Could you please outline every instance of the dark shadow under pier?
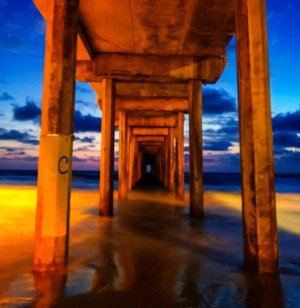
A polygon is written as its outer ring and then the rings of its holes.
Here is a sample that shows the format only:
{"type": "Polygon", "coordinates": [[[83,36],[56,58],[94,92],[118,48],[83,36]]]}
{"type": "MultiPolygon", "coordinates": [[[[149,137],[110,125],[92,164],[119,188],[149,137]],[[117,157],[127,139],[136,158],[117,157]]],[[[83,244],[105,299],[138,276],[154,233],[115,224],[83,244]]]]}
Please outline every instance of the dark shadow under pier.
{"type": "Polygon", "coordinates": [[[162,183],[161,183],[157,177],[149,173],[146,173],[136,184],[133,188],[135,190],[143,191],[147,192],[159,190],[158,191],[166,190],[166,189],[162,183]]]}

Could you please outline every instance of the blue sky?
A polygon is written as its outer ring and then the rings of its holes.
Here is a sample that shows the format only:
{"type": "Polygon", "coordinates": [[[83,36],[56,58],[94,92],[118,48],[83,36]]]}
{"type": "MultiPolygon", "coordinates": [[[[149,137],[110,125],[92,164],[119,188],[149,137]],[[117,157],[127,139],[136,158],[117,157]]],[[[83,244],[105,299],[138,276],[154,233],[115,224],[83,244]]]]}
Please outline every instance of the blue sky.
{"type": "MultiPolygon", "coordinates": [[[[37,163],[39,131],[39,116],[41,104],[45,31],[45,24],[42,17],[30,0],[0,0],[0,88],[0,168],[36,168],[37,163]]],[[[299,61],[300,47],[300,3],[296,0],[285,1],[269,0],[267,4],[270,68],[272,111],[274,134],[275,167],[277,172],[300,172],[300,65],[299,61]]],[[[228,65],[217,84],[204,87],[203,92],[203,105],[204,171],[239,171],[237,104],[237,84],[235,54],[235,40],[233,39],[227,49],[228,65]]],[[[75,109],[75,120],[74,169],[98,169],[101,136],[100,131],[101,114],[95,100],[95,95],[88,85],[83,83],[77,83],[75,109]]],[[[188,121],[186,121],[186,151],[188,148],[188,121]]]]}

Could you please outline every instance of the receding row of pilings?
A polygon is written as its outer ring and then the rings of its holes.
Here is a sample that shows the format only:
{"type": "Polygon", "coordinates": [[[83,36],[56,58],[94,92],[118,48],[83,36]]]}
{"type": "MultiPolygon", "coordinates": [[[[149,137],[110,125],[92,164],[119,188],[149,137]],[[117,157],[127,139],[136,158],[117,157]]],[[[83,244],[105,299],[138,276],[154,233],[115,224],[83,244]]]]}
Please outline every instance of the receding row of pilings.
{"type": "Polygon", "coordinates": [[[165,187],[172,191],[175,189],[177,198],[184,201],[184,116],[183,112],[176,113],[172,112],[154,115],[150,113],[150,115],[145,112],[141,113],[120,111],[117,124],[119,128],[119,161],[118,172],[119,194],[119,200],[126,200],[128,192],[146,172],[149,165],[152,174],[156,176],[165,187]]]}
{"type": "MultiPolygon", "coordinates": [[[[262,273],[278,273],[278,257],[272,138],[266,24],[265,1],[236,0],[236,31],[238,78],[240,139],[242,182],[244,262],[247,268],[262,273]]],[[[76,40],[79,8],[78,1],[52,0],[48,6],[46,38],[45,67],[38,174],[38,192],[34,262],[34,271],[49,271],[64,267],[67,262],[68,248],[72,155],[75,71],[76,65],[76,40]]],[[[184,70],[180,70],[180,74],[166,74],[171,78],[180,78],[181,82],[189,83],[190,145],[190,190],[191,214],[201,216],[203,209],[202,170],[202,146],[201,81],[207,82],[196,74],[203,72],[208,73],[203,65],[202,70],[189,70],[185,80],[184,70]]],[[[111,214],[113,175],[114,130],[116,105],[114,81],[109,74],[102,82],[102,126],[100,203],[103,213],[111,214]]],[[[131,163],[132,175],[127,178],[132,184],[137,178],[131,163]]],[[[166,185],[169,178],[168,172],[159,172],[166,185]]],[[[125,151],[121,145],[120,160],[126,159],[125,151]]],[[[163,71],[157,70],[158,77],[157,82],[164,78],[163,71]]],[[[125,132],[130,134],[131,129],[120,133],[123,141],[125,132]]],[[[130,187],[130,185],[121,183],[122,187],[130,187]]],[[[161,155],[161,161],[167,153],[161,155]]],[[[126,120],[121,116],[120,121],[126,120]]],[[[130,145],[127,149],[133,149],[130,145]]]]}

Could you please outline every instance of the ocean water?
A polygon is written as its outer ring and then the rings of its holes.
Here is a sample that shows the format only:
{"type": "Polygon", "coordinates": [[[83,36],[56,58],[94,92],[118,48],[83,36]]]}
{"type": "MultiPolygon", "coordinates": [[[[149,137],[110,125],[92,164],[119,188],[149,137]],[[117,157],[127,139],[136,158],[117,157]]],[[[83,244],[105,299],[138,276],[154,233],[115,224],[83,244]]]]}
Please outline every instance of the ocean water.
{"type": "MultiPolygon", "coordinates": [[[[204,189],[208,191],[237,192],[241,192],[241,177],[239,173],[222,173],[204,172],[204,189]]],[[[36,185],[37,179],[37,172],[33,170],[0,170],[0,185],[22,185],[27,186],[36,185]]],[[[95,190],[99,188],[99,171],[73,171],[72,184],[72,189],[88,189],[95,190]]],[[[276,174],[276,191],[280,193],[300,193],[300,174],[276,174]]],[[[115,171],[114,178],[114,188],[118,188],[118,175],[115,171]]],[[[185,173],[185,188],[188,189],[189,185],[189,174],[185,173]]]]}

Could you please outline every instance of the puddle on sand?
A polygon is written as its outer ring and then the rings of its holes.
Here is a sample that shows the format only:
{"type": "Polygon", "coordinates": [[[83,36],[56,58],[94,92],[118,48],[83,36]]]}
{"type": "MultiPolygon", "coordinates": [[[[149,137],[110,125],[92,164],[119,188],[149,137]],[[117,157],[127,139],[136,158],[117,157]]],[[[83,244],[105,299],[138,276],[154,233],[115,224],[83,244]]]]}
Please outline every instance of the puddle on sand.
{"type": "Polygon", "coordinates": [[[7,291],[3,294],[2,295],[0,299],[0,303],[1,307],[17,307],[29,305],[38,294],[34,286],[34,280],[32,275],[30,274],[26,274],[21,276],[20,276],[15,280],[11,283],[7,291]]]}
{"type": "MultiPolygon", "coordinates": [[[[178,203],[166,192],[155,193],[138,191],[131,193],[128,202],[118,205],[115,217],[108,219],[99,218],[95,205],[98,199],[98,192],[84,192],[76,191],[72,197],[70,249],[68,273],[54,273],[35,275],[30,274],[32,245],[22,237],[22,253],[16,253],[15,247],[7,245],[0,256],[0,263],[10,275],[1,276],[0,303],[5,307],[47,307],[51,306],[64,307],[149,307],[277,307],[297,307],[299,303],[299,252],[300,238],[296,228],[280,229],[281,249],[281,280],[270,277],[263,278],[242,272],[242,232],[241,215],[237,200],[239,195],[211,193],[206,195],[205,219],[200,220],[188,218],[188,207],[178,203]],[[19,256],[24,256],[24,261],[20,262],[19,256]]],[[[34,222],[28,220],[28,225],[13,231],[17,234],[26,234],[28,239],[32,237],[26,228],[34,222]]],[[[19,249],[16,243],[11,240],[9,229],[2,229],[5,235],[2,243],[13,243],[19,249]]],[[[25,214],[21,221],[27,221],[25,214]]]]}
{"type": "Polygon", "coordinates": [[[87,267],[83,267],[72,271],[67,275],[63,272],[58,272],[38,274],[27,274],[20,276],[12,282],[6,292],[0,296],[0,307],[26,307],[30,306],[41,307],[49,307],[56,304],[60,299],[79,295],[92,291],[95,274],[95,269],[87,267]]]}

